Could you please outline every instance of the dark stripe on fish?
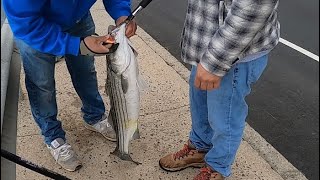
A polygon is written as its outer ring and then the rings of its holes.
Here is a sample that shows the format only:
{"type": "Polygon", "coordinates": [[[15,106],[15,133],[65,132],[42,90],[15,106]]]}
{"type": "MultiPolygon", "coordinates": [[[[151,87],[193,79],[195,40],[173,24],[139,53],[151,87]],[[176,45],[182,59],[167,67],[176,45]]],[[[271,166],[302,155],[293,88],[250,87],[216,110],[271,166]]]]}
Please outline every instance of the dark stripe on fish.
{"type": "MultiPolygon", "coordinates": [[[[126,132],[126,125],[129,120],[127,111],[125,95],[124,94],[123,88],[125,88],[122,83],[125,81],[123,78],[115,74],[112,70],[108,68],[108,77],[107,81],[109,81],[108,86],[109,84],[108,88],[110,92],[109,97],[110,95],[110,102],[112,107],[110,111],[114,125],[115,130],[117,134],[117,146],[115,150],[115,151],[111,153],[117,156],[121,159],[124,160],[131,161],[137,164],[142,164],[140,163],[135,161],[130,157],[129,153],[129,147],[125,147],[130,145],[125,143],[125,139],[129,138],[127,133],[126,132]],[[125,148],[128,151],[128,152],[125,152],[125,148]]],[[[132,138],[136,139],[139,133],[136,132],[134,137],[132,138]]]]}

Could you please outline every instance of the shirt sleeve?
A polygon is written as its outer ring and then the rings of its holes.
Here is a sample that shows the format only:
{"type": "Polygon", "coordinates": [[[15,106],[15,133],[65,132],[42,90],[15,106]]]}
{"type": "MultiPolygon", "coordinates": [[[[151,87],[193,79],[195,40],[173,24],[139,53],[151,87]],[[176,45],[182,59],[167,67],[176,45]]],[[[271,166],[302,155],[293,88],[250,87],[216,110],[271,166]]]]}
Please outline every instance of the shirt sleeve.
{"type": "Polygon", "coordinates": [[[15,37],[22,40],[33,48],[41,52],[47,53],[55,55],[66,55],[64,54],[78,55],[80,42],[80,37],[76,37],[62,31],[61,27],[54,23],[49,21],[42,16],[42,12],[45,8],[46,0],[3,0],[3,4],[7,17],[9,23],[13,33],[15,37]]]}
{"type": "Polygon", "coordinates": [[[274,10],[279,0],[234,0],[232,3],[231,8],[227,15],[223,25],[220,26],[213,36],[210,42],[206,51],[200,61],[200,64],[209,72],[218,76],[224,76],[228,71],[241,53],[250,43],[262,27],[266,24],[268,19],[274,10]]]}
{"type": "Polygon", "coordinates": [[[131,13],[131,1],[129,0],[103,0],[104,5],[106,10],[114,20],[117,20],[119,17],[124,16],[129,16],[131,13]]]}

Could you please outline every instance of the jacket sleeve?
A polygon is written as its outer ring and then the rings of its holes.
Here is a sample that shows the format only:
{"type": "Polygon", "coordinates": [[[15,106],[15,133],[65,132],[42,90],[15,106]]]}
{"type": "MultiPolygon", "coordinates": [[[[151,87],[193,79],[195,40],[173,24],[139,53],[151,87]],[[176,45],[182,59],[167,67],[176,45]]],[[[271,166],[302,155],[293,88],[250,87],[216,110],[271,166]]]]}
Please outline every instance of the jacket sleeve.
{"type": "Polygon", "coordinates": [[[250,43],[255,36],[264,25],[266,25],[268,19],[274,10],[277,5],[278,0],[233,0],[231,7],[227,15],[223,25],[220,26],[213,36],[208,46],[208,47],[200,61],[201,65],[209,72],[218,76],[224,76],[228,71],[241,53],[250,43]]]}
{"type": "Polygon", "coordinates": [[[115,20],[122,16],[129,16],[131,13],[131,1],[129,0],[103,0],[103,1],[105,8],[111,17],[115,20]]]}
{"type": "Polygon", "coordinates": [[[42,13],[45,8],[46,0],[3,0],[3,4],[9,24],[15,37],[22,40],[33,48],[41,52],[47,53],[55,55],[63,55],[67,54],[78,55],[80,42],[80,37],[71,36],[70,34],[62,32],[61,27],[54,23],[49,21],[42,16],[42,13]]]}

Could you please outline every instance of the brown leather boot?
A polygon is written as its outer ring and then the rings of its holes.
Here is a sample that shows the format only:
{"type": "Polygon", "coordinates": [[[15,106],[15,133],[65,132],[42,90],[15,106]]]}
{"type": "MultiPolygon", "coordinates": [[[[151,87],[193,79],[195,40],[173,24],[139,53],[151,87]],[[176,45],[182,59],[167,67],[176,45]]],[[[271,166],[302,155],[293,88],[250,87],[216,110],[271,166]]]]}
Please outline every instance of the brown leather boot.
{"type": "Polygon", "coordinates": [[[194,180],[224,180],[224,177],[218,172],[213,170],[209,167],[205,167],[200,169],[200,173],[196,176],[195,176],[194,180]]]}
{"type": "Polygon", "coordinates": [[[159,164],[161,168],[167,171],[173,172],[182,170],[189,167],[194,167],[199,168],[204,166],[205,164],[204,160],[205,152],[200,152],[194,148],[192,144],[188,142],[189,143],[184,145],[183,149],[175,153],[169,154],[165,156],[159,160],[159,164]]]}

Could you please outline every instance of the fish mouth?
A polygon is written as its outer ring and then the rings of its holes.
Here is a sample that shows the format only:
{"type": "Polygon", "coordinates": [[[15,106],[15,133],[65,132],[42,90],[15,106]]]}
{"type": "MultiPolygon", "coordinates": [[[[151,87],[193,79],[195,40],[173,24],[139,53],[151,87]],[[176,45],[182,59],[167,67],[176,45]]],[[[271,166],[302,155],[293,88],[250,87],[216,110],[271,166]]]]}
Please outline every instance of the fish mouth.
{"type": "Polygon", "coordinates": [[[114,43],[109,49],[109,50],[108,54],[113,53],[118,49],[119,45],[119,43],[114,43]]]}

